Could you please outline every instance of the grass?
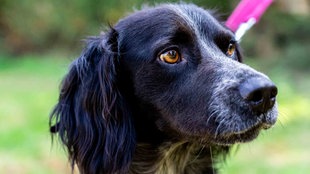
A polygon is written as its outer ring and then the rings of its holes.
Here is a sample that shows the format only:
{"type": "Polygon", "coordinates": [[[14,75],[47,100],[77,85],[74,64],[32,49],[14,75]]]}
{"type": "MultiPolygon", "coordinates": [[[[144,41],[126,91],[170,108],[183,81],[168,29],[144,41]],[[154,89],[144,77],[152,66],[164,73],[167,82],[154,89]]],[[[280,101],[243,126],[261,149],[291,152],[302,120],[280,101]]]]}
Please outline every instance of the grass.
{"type": "Polygon", "coordinates": [[[11,174],[60,173],[68,173],[66,167],[65,156],[61,154],[62,149],[55,147],[52,151],[50,137],[48,131],[48,116],[51,109],[57,100],[58,85],[61,81],[61,77],[65,73],[68,62],[59,59],[47,58],[39,58],[33,59],[31,56],[20,59],[11,59],[1,58],[0,61],[0,125],[0,167],[2,172],[11,174]]]}
{"type": "MultiPolygon", "coordinates": [[[[45,56],[41,58],[37,56],[26,56],[20,59],[9,58],[2,56],[0,60],[0,165],[1,173],[10,174],[55,174],[70,173],[64,151],[61,148],[56,142],[52,148],[50,137],[48,130],[48,117],[51,110],[57,100],[58,88],[60,82],[67,69],[70,60],[56,58],[53,56],[45,56]]],[[[285,71],[285,68],[277,67],[272,70],[256,61],[253,65],[257,68],[268,72],[271,77],[276,83],[280,89],[278,98],[280,115],[279,120],[275,127],[270,130],[264,132],[254,141],[250,143],[239,145],[230,156],[224,164],[220,164],[221,173],[228,174],[250,173],[287,174],[292,173],[297,174],[310,172],[310,139],[309,137],[310,113],[309,109],[310,103],[309,95],[305,89],[309,89],[310,80],[305,75],[295,79],[293,73],[285,71]]]]}

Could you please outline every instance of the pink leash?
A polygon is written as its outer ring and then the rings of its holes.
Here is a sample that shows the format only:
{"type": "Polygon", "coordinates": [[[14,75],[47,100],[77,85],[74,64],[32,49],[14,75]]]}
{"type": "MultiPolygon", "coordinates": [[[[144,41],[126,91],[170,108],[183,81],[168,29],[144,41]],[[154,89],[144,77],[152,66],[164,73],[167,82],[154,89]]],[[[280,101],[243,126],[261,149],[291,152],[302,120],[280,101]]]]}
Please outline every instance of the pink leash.
{"type": "Polygon", "coordinates": [[[229,17],[227,21],[226,22],[226,26],[228,26],[231,30],[235,32],[235,36],[237,41],[239,41],[246,31],[251,28],[254,24],[258,22],[262,15],[268,7],[272,2],[272,0],[241,0],[237,7],[229,17]]]}

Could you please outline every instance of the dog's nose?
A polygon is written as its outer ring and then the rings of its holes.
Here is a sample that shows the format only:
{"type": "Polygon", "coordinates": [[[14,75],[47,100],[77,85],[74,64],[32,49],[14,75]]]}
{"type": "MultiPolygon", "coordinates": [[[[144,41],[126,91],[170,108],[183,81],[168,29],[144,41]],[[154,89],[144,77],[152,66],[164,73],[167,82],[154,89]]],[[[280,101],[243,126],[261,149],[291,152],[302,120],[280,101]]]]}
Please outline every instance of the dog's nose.
{"type": "Polygon", "coordinates": [[[276,100],[276,96],[278,92],[277,88],[274,84],[273,82],[266,78],[262,77],[255,77],[248,79],[242,83],[239,87],[239,91],[244,100],[245,100],[249,103],[252,108],[254,112],[261,114],[261,113],[265,113],[274,106],[276,100]]]}

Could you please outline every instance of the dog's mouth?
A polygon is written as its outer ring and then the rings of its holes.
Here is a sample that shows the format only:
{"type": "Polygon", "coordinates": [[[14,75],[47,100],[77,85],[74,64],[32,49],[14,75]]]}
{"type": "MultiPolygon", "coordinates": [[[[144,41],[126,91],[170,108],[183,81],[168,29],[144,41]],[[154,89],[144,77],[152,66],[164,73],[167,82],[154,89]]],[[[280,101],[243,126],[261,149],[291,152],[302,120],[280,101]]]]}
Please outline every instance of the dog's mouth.
{"type": "Polygon", "coordinates": [[[214,137],[213,142],[214,144],[227,146],[239,143],[245,143],[251,141],[257,137],[262,129],[268,129],[272,127],[272,124],[263,123],[259,123],[247,129],[240,131],[234,132],[227,134],[219,135],[214,137]]]}
{"type": "Polygon", "coordinates": [[[278,113],[276,104],[272,104],[272,108],[266,111],[262,112],[255,112],[252,107],[249,107],[246,103],[237,109],[230,109],[229,112],[223,112],[226,114],[222,114],[215,116],[212,124],[213,126],[212,130],[214,131],[211,140],[214,144],[219,145],[231,145],[239,143],[245,143],[253,140],[258,137],[261,130],[265,130],[271,128],[276,122],[278,113]],[[215,124],[215,129],[213,128],[215,124]]]}

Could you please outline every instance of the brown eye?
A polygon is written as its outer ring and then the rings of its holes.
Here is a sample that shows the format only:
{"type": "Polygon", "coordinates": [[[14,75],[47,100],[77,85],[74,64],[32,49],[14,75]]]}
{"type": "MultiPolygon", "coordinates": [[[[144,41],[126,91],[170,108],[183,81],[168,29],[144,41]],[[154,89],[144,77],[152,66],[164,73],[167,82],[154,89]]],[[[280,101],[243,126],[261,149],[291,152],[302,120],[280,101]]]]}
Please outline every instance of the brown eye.
{"type": "Polygon", "coordinates": [[[177,63],[180,59],[179,53],[175,50],[170,50],[168,51],[163,53],[159,55],[160,60],[165,62],[171,64],[177,63]]]}
{"type": "Polygon", "coordinates": [[[235,43],[231,42],[228,47],[226,54],[227,56],[232,57],[234,55],[236,48],[236,47],[235,43]]]}

